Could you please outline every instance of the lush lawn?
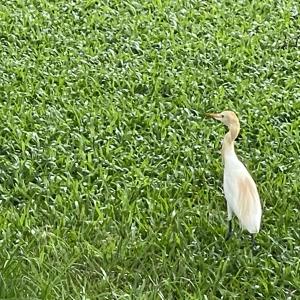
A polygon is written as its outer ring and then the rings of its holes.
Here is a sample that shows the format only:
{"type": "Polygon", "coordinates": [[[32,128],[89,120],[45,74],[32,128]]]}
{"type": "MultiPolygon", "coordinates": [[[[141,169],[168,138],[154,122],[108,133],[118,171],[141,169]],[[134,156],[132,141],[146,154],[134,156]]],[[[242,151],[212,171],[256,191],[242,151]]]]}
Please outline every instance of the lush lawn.
{"type": "Polygon", "coordinates": [[[94,1],[7,1],[0,3],[0,282],[0,299],[280,299],[299,299],[300,295],[300,202],[299,122],[300,101],[300,10],[299,1],[234,1],[94,1]],[[224,243],[226,228],[226,208],[222,191],[222,164],[220,156],[220,141],[226,128],[204,118],[205,111],[220,111],[226,108],[236,111],[241,119],[242,130],[237,142],[237,151],[257,182],[264,206],[263,227],[257,238],[260,248],[253,254],[247,233],[241,237],[238,230],[231,241],[224,243]]]}

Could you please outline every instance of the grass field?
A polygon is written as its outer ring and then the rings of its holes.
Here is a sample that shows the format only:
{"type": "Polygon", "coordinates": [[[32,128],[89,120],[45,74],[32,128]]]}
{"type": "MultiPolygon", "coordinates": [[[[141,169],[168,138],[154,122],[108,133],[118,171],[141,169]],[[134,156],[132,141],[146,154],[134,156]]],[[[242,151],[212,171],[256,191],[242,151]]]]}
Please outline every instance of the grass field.
{"type": "Polygon", "coordinates": [[[299,224],[300,194],[299,130],[300,122],[300,6],[298,1],[249,0],[207,1],[62,1],[8,0],[0,4],[0,280],[0,299],[300,299],[300,228],[299,224]],[[259,251],[252,253],[250,240],[246,232],[241,237],[235,220],[236,235],[225,244],[226,220],[226,207],[222,191],[222,163],[220,155],[220,142],[225,131],[224,127],[203,117],[206,111],[220,111],[230,108],[238,113],[242,128],[237,144],[237,153],[250,170],[257,183],[264,207],[262,230],[257,237],[259,251]]]}

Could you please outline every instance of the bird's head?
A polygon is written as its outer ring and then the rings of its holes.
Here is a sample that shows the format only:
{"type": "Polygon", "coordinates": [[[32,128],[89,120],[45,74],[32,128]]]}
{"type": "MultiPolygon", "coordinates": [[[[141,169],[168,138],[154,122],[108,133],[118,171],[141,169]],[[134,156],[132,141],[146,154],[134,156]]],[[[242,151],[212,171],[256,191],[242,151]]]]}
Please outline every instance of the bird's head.
{"type": "Polygon", "coordinates": [[[239,127],[239,122],[238,118],[234,112],[230,111],[224,111],[220,113],[207,113],[206,116],[211,117],[217,120],[222,122],[225,125],[229,127],[233,126],[238,127],[239,127]]]}

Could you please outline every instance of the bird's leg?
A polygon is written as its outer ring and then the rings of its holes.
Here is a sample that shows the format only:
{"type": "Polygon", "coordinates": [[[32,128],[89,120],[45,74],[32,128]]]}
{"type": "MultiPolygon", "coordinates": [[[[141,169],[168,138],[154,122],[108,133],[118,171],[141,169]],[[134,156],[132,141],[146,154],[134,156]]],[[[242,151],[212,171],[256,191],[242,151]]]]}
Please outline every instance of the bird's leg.
{"type": "Polygon", "coordinates": [[[228,229],[225,239],[225,241],[229,240],[233,234],[232,225],[232,219],[233,213],[227,201],[227,205],[228,221],[228,229]]]}
{"type": "Polygon", "coordinates": [[[229,220],[228,223],[228,229],[225,239],[225,241],[229,240],[233,234],[232,225],[232,220],[229,220]]]}
{"type": "Polygon", "coordinates": [[[252,249],[255,250],[256,247],[255,234],[251,234],[252,249]]]}

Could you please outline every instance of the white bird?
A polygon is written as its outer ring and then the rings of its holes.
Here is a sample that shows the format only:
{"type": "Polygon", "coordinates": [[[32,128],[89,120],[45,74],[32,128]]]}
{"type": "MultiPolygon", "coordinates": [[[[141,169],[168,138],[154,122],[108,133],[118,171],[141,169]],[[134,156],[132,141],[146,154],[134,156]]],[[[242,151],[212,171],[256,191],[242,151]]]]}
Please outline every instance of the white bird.
{"type": "Polygon", "coordinates": [[[246,229],[251,234],[253,245],[254,247],[254,235],[259,232],[261,223],[262,211],[260,199],[255,182],[242,162],[238,158],[235,152],[234,146],[234,142],[238,135],[240,130],[240,123],[235,113],[231,111],[224,111],[220,113],[207,113],[206,115],[220,121],[230,129],[225,135],[222,146],[222,151],[221,151],[224,164],[224,170],[223,185],[225,197],[227,203],[228,221],[228,231],[225,239],[228,240],[232,235],[232,218],[234,214],[239,220],[242,229],[246,229]]]}

